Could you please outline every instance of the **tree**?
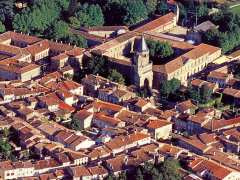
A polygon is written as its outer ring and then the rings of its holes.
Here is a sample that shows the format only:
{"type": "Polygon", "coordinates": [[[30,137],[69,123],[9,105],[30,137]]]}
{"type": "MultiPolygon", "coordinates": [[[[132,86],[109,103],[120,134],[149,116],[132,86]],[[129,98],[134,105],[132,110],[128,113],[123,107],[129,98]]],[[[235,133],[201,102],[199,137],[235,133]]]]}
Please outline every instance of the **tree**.
{"type": "Polygon", "coordinates": [[[200,95],[199,90],[193,89],[195,88],[190,87],[189,92],[190,99],[191,98],[194,100],[199,102],[201,100],[201,96],[200,95]]]}
{"type": "Polygon", "coordinates": [[[219,44],[218,41],[219,43],[220,34],[219,30],[214,28],[215,29],[212,29],[208,30],[205,34],[204,32],[202,37],[203,41],[204,42],[214,45],[218,45],[219,44]]]}
{"type": "Polygon", "coordinates": [[[82,130],[80,122],[78,119],[73,118],[71,122],[71,125],[70,125],[72,129],[78,131],[82,130]]]}
{"type": "Polygon", "coordinates": [[[0,154],[2,154],[2,158],[5,158],[3,159],[8,160],[10,158],[12,147],[11,146],[6,140],[0,139],[0,154]]]}
{"type": "Polygon", "coordinates": [[[159,169],[160,173],[162,177],[162,179],[167,180],[179,180],[181,179],[181,175],[180,177],[178,170],[180,166],[178,161],[176,160],[170,160],[168,159],[164,161],[161,165],[159,169]]]}
{"type": "Polygon", "coordinates": [[[157,5],[157,3],[158,5],[157,0],[144,0],[144,3],[146,7],[148,15],[149,14],[154,14],[155,10],[156,12],[157,5]]]}
{"type": "Polygon", "coordinates": [[[182,3],[178,2],[179,12],[179,18],[181,19],[185,19],[187,16],[187,11],[185,7],[182,3]]]}
{"type": "Polygon", "coordinates": [[[154,164],[147,162],[146,162],[142,168],[142,172],[144,176],[144,179],[159,179],[160,175],[159,177],[159,173],[158,169],[154,166],[154,164]]]}
{"type": "Polygon", "coordinates": [[[128,25],[132,25],[137,23],[147,18],[148,16],[148,14],[147,9],[142,0],[132,0],[127,2],[125,6],[126,11],[126,15],[125,15],[123,20],[124,24],[128,25]]]}
{"type": "MultiPolygon", "coordinates": [[[[76,11],[75,16],[79,21],[80,22],[80,26],[86,27],[97,26],[102,26],[104,23],[104,18],[101,7],[98,5],[93,5],[95,4],[88,5],[90,4],[85,3],[76,11]]],[[[76,24],[76,20],[75,18],[75,22],[76,24]]]]}
{"type": "Polygon", "coordinates": [[[108,79],[111,81],[116,82],[120,84],[124,84],[125,80],[121,73],[119,73],[116,69],[112,69],[111,71],[110,69],[110,72],[108,76],[108,79]]]}
{"type": "Polygon", "coordinates": [[[62,39],[62,40],[67,38],[70,34],[68,24],[66,22],[62,21],[58,21],[54,24],[53,29],[53,38],[58,40],[62,39]]]}
{"type": "Polygon", "coordinates": [[[108,72],[107,61],[106,57],[104,56],[94,55],[90,60],[89,58],[88,67],[87,65],[89,73],[95,74],[96,75],[98,74],[102,76],[107,77],[108,72]]]}
{"type": "Polygon", "coordinates": [[[174,52],[171,46],[168,42],[158,42],[156,46],[156,48],[155,55],[159,58],[165,58],[171,56],[174,52]]]}
{"type": "Polygon", "coordinates": [[[68,42],[79,47],[86,48],[87,46],[87,41],[83,36],[75,34],[70,33],[67,39],[67,43],[68,42]]]}
{"type": "Polygon", "coordinates": [[[105,6],[104,10],[104,14],[107,26],[108,25],[122,25],[123,23],[124,16],[126,15],[126,9],[124,3],[125,5],[126,1],[110,0],[108,0],[105,6]],[[116,20],[117,18],[117,22],[116,20]]]}
{"type": "Polygon", "coordinates": [[[179,88],[181,84],[181,83],[178,79],[174,78],[168,81],[163,81],[160,86],[160,95],[161,93],[163,97],[164,95],[167,99],[169,95],[175,93],[178,88],[179,90],[179,88]]]}
{"type": "Polygon", "coordinates": [[[73,79],[73,75],[68,73],[66,73],[65,75],[64,73],[64,78],[69,79],[67,80],[72,80],[73,79]]]}
{"type": "Polygon", "coordinates": [[[204,85],[199,89],[195,89],[191,87],[190,86],[189,93],[190,93],[190,97],[196,101],[197,101],[201,103],[206,103],[211,99],[213,91],[206,85],[204,85]]]}
{"type": "Polygon", "coordinates": [[[150,59],[159,61],[160,60],[166,59],[167,58],[173,55],[174,53],[174,51],[171,46],[168,42],[163,42],[157,41],[157,42],[152,40],[148,40],[147,43],[148,46],[150,50],[150,59]]]}
{"type": "Polygon", "coordinates": [[[197,7],[197,16],[200,17],[204,17],[208,16],[209,10],[207,6],[207,4],[203,3],[202,3],[198,6],[197,7]]]}
{"type": "Polygon", "coordinates": [[[169,11],[169,9],[166,1],[164,0],[160,0],[157,5],[157,12],[158,14],[163,15],[167,14],[169,11]]]}
{"type": "Polygon", "coordinates": [[[14,12],[14,8],[15,0],[0,0],[0,20],[3,22],[7,22],[5,23],[11,22],[11,21],[15,14],[14,12]]]}
{"type": "Polygon", "coordinates": [[[56,21],[59,17],[62,9],[56,1],[42,0],[41,1],[37,1],[32,7],[24,9],[23,11],[19,13],[14,17],[13,24],[13,28],[18,31],[26,33],[30,33],[38,35],[40,34],[40,35],[56,21]]]}
{"type": "Polygon", "coordinates": [[[201,95],[202,99],[201,97],[203,103],[206,103],[211,99],[213,91],[212,93],[212,91],[207,85],[203,85],[201,88],[201,95]]]}
{"type": "Polygon", "coordinates": [[[0,20],[0,33],[1,33],[5,32],[6,28],[5,30],[5,26],[0,20]]]}
{"type": "Polygon", "coordinates": [[[171,80],[170,81],[171,93],[175,93],[178,88],[179,90],[179,88],[181,85],[181,83],[178,79],[174,78],[171,80]]]}
{"type": "Polygon", "coordinates": [[[76,17],[71,17],[69,18],[70,26],[76,29],[80,28],[81,27],[81,23],[79,19],[76,17]]]}
{"type": "Polygon", "coordinates": [[[73,15],[75,12],[78,6],[78,0],[70,0],[68,8],[68,15],[69,17],[73,15]]]}

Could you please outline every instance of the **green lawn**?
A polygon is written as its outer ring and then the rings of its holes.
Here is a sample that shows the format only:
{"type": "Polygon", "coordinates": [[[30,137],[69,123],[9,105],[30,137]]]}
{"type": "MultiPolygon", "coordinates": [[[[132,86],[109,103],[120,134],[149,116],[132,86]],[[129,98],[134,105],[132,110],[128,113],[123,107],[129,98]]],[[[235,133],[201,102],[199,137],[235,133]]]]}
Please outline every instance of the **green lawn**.
{"type": "Polygon", "coordinates": [[[239,5],[232,8],[231,9],[232,12],[236,14],[239,14],[240,16],[240,3],[239,5]]]}

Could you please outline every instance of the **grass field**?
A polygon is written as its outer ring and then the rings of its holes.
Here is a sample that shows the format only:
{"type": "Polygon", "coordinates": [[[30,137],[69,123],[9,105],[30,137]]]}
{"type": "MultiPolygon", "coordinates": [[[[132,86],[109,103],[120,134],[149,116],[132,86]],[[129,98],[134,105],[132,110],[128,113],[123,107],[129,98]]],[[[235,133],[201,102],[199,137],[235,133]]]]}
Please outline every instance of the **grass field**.
{"type": "Polygon", "coordinates": [[[240,16],[240,3],[239,5],[232,8],[231,9],[232,12],[236,14],[239,14],[240,16]]]}

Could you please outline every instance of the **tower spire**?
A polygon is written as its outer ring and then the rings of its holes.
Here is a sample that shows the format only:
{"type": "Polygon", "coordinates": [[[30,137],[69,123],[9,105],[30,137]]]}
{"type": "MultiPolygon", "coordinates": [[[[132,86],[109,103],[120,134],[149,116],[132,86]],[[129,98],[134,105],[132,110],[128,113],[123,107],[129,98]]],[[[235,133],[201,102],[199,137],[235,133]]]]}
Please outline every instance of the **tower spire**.
{"type": "Polygon", "coordinates": [[[147,44],[145,40],[144,35],[142,35],[140,40],[137,46],[137,52],[142,53],[143,52],[147,52],[148,50],[147,44]]]}

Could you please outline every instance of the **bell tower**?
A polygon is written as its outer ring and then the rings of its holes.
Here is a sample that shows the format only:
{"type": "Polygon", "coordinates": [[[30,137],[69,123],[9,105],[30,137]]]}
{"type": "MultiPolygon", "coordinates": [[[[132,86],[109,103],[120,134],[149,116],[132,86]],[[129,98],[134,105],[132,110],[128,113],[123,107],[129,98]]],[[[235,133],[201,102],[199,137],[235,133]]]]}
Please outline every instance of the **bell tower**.
{"type": "Polygon", "coordinates": [[[141,88],[147,85],[150,88],[152,88],[153,75],[152,66],[152,62],[150,62],[149,57],[149,50],[146,43],[144,36],[143,36],[135,43],[137,43],[135,47],[136,47],[134,54],[134,60],[133,58],[134,68],[134,84],[140,88],[141,88]]]}

